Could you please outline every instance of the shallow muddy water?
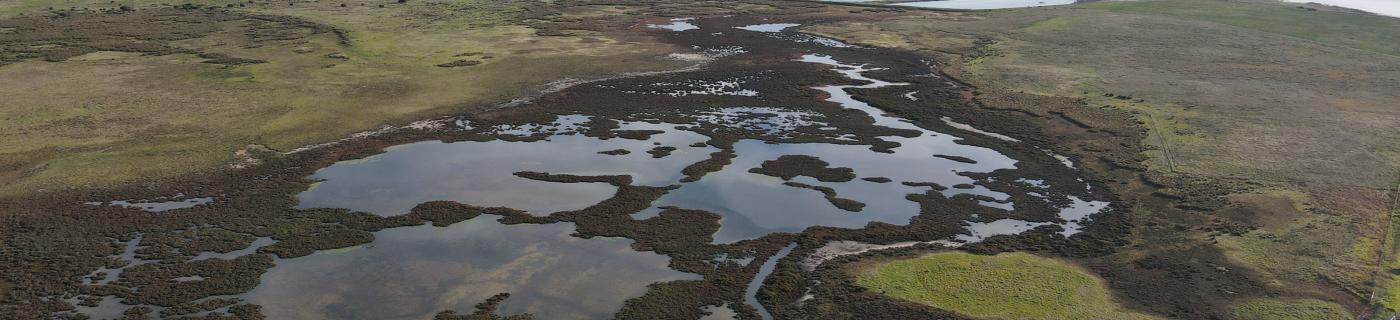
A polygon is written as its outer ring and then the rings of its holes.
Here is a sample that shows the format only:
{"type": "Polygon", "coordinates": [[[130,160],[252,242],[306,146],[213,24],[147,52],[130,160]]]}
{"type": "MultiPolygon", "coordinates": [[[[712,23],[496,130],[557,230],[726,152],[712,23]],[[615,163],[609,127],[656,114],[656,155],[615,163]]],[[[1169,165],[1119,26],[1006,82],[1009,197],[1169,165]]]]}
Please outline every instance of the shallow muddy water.
{"type": "Polygon", "coordinates": [[[214,252],[201,252],[191,259],[197,261],[211,259],[224,259],[226,260],[233,259],[250,254],[255,253],[257,249],[263,247],[276,243],[276,241],[269,237],[258,237],[249,246],[245,248],[224,253],[214,252]]]}
{"type": "MultiPolygon", "coordinates": [[[[176,198],[183,197],[183,193],[169,198],[160,198],[148,200],[116,200],[105,203],[109,205],[140,209],[149,212],[160,212],[178,209],[184,209],[211,203],[216,200],[212,197],[198,197],[179,200],[159,201],[162,199],[176,198]]],[[[104,203],[100,202],[88,202],[89,205],[103,205],[104,203]]]]}
{"type": "MultiPolygon", "coordinates": [[[[145,236],[138,233],[133,239],[122,244],[123,249],[121,253],[110,257],[128,263],[117,268],[101,267],[85,276],[82,283],[86,285],[102,285],[109,284],[119,279],[124,271],[128,268],[157,261],[137,259],[137,251],[142,247],[141,243],[145,236]]],[[[73,313],[85,315],[93,319],[113,319],[121,317],[123,312],[132,306],[123,303],[121,298],[114,296],[100,296],[96,306],[84,306],[78,303],[80,299],[76,296],[64,300],[74,305],[73,313]]],[[[147,306],[157,308],[157,306],[147,306]]]]}
{"type": "Polygon", "coordinates": [[[737,312],[730,307],[728,303],[716,306],[714,305],[706,306],[701,310],[707,314],[698,320],[731,320],[738,319],[737,312]]]}
{"type": "MultiPolygon", "coordinates": [[[[458,125],[459,133],[474,138],[459,142],[425,141],[386,148],[383,153],[322,168],[309,178],[321,181],[297,195],[299,208],[341,208],[388,216],[405,214],[420,203],[445,199],[479,207],[510,207],[540,217],[559,212],[584,209],[616,196],[618,185],[600,182],[563,182],[538,175],[629,176],[632,186],[674,187],[631,217],[639,220],[656,218],[665,208],[704,210],[720,215],[720,229],[712,235],[712,243],[725,244],[818,226],[859,229],[873,222],[906,225],[922,210],[908,195],[934,193],[970,204],[959,209],[1013,218],[1044,204],[1012,202],[1057,197],[1059,222],[1030,221],[970,217],[963,235],[939,234],[935,240],[865,248],[869,250],[936,243],[952,246],[997,235],[1020,233],[1043,225],[1060,224],[1068,236],[1109,203],[1070,195],[1049,185],[1066,179],[1016,179],[1023,187],[1008,187],[985,176],[1000,170],[1018,170],[1017,149],[971,145],[968,140],[1012,144],[1024,141],[942,117],[938,132],[884,111],[852,95],[895,86],[908,98],[921,89],[918,78],[899,78],[912,84],[891,82],[872,76],[882,68],[814,53],[800,52],[778,58],[788,64],[822,69],[814,72],[842,76],[856,84],[802,86],[799,100],[784,100],[763,77],[782,76],[777,69],[741,74],[696,74],[703,77],[600,84],[593,90],[615,90],[616,95],[664,104],[705,103],[675,110],[660,107],[636,113],[578,112],[593,115],[565,114],[548,123],[509,122],[500,118],[458,125]],[[687,166],[712,160],[722,146],[734,154],[725,166],[707,167],[697,179],[684,179],[687,166]],[[783,159],[802,158],[820,169],[780,163],[783,159]],[[822,172],[842,172],[841,178],[817,177],[822,172]],[[783,102],[749,105],[732,101],[764,101],[783,102]],[[622,131],[655,133],[623,137],[622,131]]],[[[512,294],[500,307],[500,314],[534,313],[538,318],[607,318],[628,299],[644,294],[647,284],[699,276],[667,269],[668,257],[630,249],[631,239],[575,238],[572,223],[503,226],[494,216],[484,216],[443,228],[420,226],[382,230],[369,245],[278,261],[257,289],[243,297],[273,318],[318,319],[351,318],[383,319],[426,318],[444,309],[470,313],[472,306],[502,291],[512,294]]],[[[742,37],[794,42],[819,50],[870,50],[791,31],[796,24],[775,23],[740,27],[742,37]]],[[[777,262],[796,248],[790,244],[764,261],[746,289],[743,302],[758,308],[763,319],[772,318],[754,296],[777,262]]],[[[747,265],[763,257],[721,254],[711,259],[713,265],[747,265]]],[[[670,24],[650,27],[679,31],[696,26],[690,19],[673,19],[670,24]]],[[[732,305],[710,305],[701,311],[718,317],[733,316],[732,305]]],[[[1053,152],[1028,148],[1045,162],[1053,152]]],[[[1066,188],[1082,196],[1084,184],[1066,188]]],[[[261,238],[250,250],[271,243],[261,238]]],[[[1072,169],[1072,159],[1055,156],[1072,169]]],[[[674,37],[698,34],[663,32],[674,37]]],[[[755,54],[739,48],[731,54],[755,54]]],[[[555,215],[572,222],[575,215],[555,215]]]]}
{"type": "Polygon", "coordinates": [[[122,245],[123,249],[122,253],[109,257],[127,262],[127,264],[116,268],[101,267],[84,277],[84,284],[107,284],[117,280],[124,269],[143,264],[154,262],[137,258],[137,252],[140,248],[143,235],[138,234],[135,238],[127,242],[122,245]]]}
{"type": "MultiPolygon", "coordinates": [[[[881,139],[900,143],[891,153],[873,152],[868,146],[812,143],[794,144],[778,144],[747,140],[735,144],[736,158],[721,171],[709,174],[699,181],[686,184],[663,197],[649,210],[638,213],[635,217],[641,219],[653,216],[666,206],[712,211],[723,216],[722,227],[715,237],[715,242],[724,243],[757,238],[772,232],[796,232],[812,226],[859,228],[876,221],[902,225],[919,212],[917,204],[905,199],[906,194],[925,192],[929,187],[907,185],[903,183],[936,183],[943,186],[974,184],[972,189],[949,188],[943,191],[945,196],[964,194],[982,195],[1005,201],[1008,195],[986,189],[959,172],[984,172],[1014,168],[1016,161],[990,149],[956,143],[960,138],[924,129],[853,98],[846,89],[903,85],[866,77],[862,73],[878,69],[842,63],[828,56],[808,54],[800,61],[830,66],[836,71],[854,80],[868,82],[861,85],[825,86],[814,88],[829,94],[828,100],[874,117],[876,125],[919,132],[917,137],[888,136],[881,139]],[[863,210],[854,213],[834,206],[817,191],[784,185],[779,178],[752,173],[747,170],[784,155],[807,155],[826,161],[833,167],[850,167],[858,177],[889,177],[892,182],[878,183],[859,179],[846,182],[821,182],[809,177],[798,177],[793,180],[804,184],[832,188],[838,197],[858,201],[867,205],[863,210]],[[974,160],[969,163],[934,157],[934,155],[954,155],[974,160]]],[[[1005,209],[1012,208],[1011,204],[983,201],[984,205],[1005,209]]]]}
{"type": "Polygon", "coordinates": [[[781,32],[788,28],[799,26],[801,24],[791,23],[771,23],[769,24],[761,24],[738,27],[738,29],[749,31],[760,32],[781,32]]]}
{"type": "Polygon", "coordinates": [[[770,320],[774,318],[769,311],[761,304],[757,298],[757,293],[762,286],[764,281],[774,270],[778,262],[790,254],[797,245],[795,242],[784,247],[778,252],[768,259],[761,265],[758,273],[750,282],[746,288],[745,293],[745,302],[757,309],[760,316],[763,320],[770,320]]]}
{"type": "Polygon", "coordinates": [[[698,29],[700,28],[692,23],[693,18],[675,18],[677,19],[672,19],[666,24],[651,24],[647,26],[651,28],[662,29],[673,31],[684,31],[698,29]]]}
{"type": "MultiPolygon", "coordinates": [[[[897,148],[893,154],[871,152],[868,146],[812,143],[798,144],[771,144],[753,140],[744,140],[733,146],[738,157],[721,171],[709,174],[698,181],[689,183],[659,199],[652,209],[638,213],[635,217],[642,219],[654,216],[664,206],[706,210],[720,214],[723,218],[721,229],[715,235],[715,242],[722,243],[757,238],[772,232],[796,232],[811,226],[859,228],[873,221],[904,224],[920,211],[917,204],[905,199],[905,194],[926,192],[927,187],[905,185],[900,182],[934,182],[945,186],[975,182],[970,178],[957,175],[958,170],[984,172],[1003,164],[991,158],[973,165],[934,157],[930,146],[908,145],[897,148]],[[797,183],[834,188],[838,197],[859,201],[868,205],[859,212],[846,211],[831,204],[817,191],[784,185],[780,178],[749,172],[750,168],[757,168],[765,161],[776,159],[783,155],[810,155],[830,163],[832,167],[850,167],[858,177],[894,177],[895,181],[880,183],[856,179],[845,182],[823,182],[804,176],[793,178],[797,183]]],[[[1005,199],[1005,195],[980,187],[968,190],[951,188],[943,191],[947,196],[964,193],[988,195],[1005,199]]]]}
{"type": "MultiPolygon", "coordinates": [[[[981,205],[1004,210],[1015,210],[1008,194],[989,189],[965,174],[1015,168],[1018,161],[986,147],[958,143],[962,138],[929,130],[855,99],[848,90],[902,85],[864,75],[879,68],[842,62],[826,55],[806,54],[798,61],[821,65],[862,84],[818,86],[812,89],[826,93],[826,100],[869,115],[877,126],[908,130],[912,135],[878,137],[900,145],[887,152],[874,152],[869,145],[818,143],[781,143],[743,139],[732,146],[736,156],[728,165],[693,182],[681,183],[681,169],[705,159],[718,148],[702,145],[709,137],[686,130],[690,126],[705,125],[745,130],[761,136],[784,137],[800,128],[827,126],[821,114],[799,110],[767,107],[729,107],[696,112],[687,116],[694,122],[679,124],[622,121],[620,130],[654,130],[660,133],[641,140],[616,138],[602,139],[577,134],[592,119],[578,115],[560,116],[554,123],[503,125],[490,128],[492,134],[511,136],[548,135],[544,140],[528,142],[501,141],[423,142],[387,148],[385,153],[358,160],[346,161],[317,171],[311,178],[325,180],[298,196],[301,208],[344,208],[384,215],[404,214],[420,202],[451,200],[477,206],[505,206],[542,216],[553,212],[582,209],[612,197],[617,187],[604,183],[566,183],[532,180],[513,174],[524,171],[588,176],[607,175],[631,175],[634,185],[679,186],[633,217],[640,220],[654,217],[667,207],[704,210],[722,215],[721,228],[713,237],[716,244],[755,239],[774,232],[798,232],[813,226],[860,228],[874,221],[903,225],[920,212],[917,203],[905,199],[906,195],[928,192],[934,183],[944,196],[975,195],[981,205]],[[787,180],[750,172],[765,162],[791,155],[811,156],[828,163],[831,168],[850,168],[857,178],[888,178],[887,182],[859,179],[841,182],[820,181],[803,175],[787,180]],[[838,207],[830,197],[861,203],[861,209],[838,207]],[[646,151],[659,147],[676,148],[660,159],[646,151]],[[624,150],[626,154],[602,154],[624,150]]],[[[979,240],[991,235],[1021,232],[1042,224],[972,223],[966,240],[979,240]]],[[[944,119],[955,128],[1014,142],[1019,140],[944,119]]]]}
{"type": "MultiPolygon", "coordinates": [[[[631,175],[635,185],[665,186],[678,181],[685,166],[704,159],[716,149],[709,147],[691,147],[693,143],[707,141],[707,137],[692,132],[677,130],[673,126],[642,123],[626,123],[621,128],[629,130],[665,130],[645,140],[615,138],[605,140],[576,134],[551,136],[546,140],[530,142],[491,141],[487,142],[422,142],[388,148],[385,153],[363,159],[342,162],[320,170],[310,178],[325,181],[298,195],[300,208],[344,208],[384,215],[404,214],[419,203],[437,200],[451,200],[482,207],[501,206],[519,209],[538,215],[560,211],[582,209],[611,197],[617,188],[605,183],[563,183],[539,181],[516,176],[515,172],[530,171],[557,174],[598,175],[631,175]],[[678,148],[662,159],[645,152],[658,145],[678,148]],[[611,155],[598,153],[617,149],[628,150],[629,154],[611,155]]],[[[502,128],[506,132],[517,136],[533,132],[570,132],[568,124],[502,128]]]]}
{"type": "MultiPolygon", "coordinates": [[[[989,222],[969,222],[967,229],[970,234],[958,235],[956,239],[968,242],[976,242],[992,236],[1021,233],[1041,226],[1054,224],[1046,222],[1030,222],[1013,219],[1000,219],[989,222]]],[[[1067,207],[1061,208],[1057,215],[1066,222],[1059,225],[1065,230],[1060,233],[1066,237],[1080,232],[1081,225],[1089,216],[1103,211],[1109,203],[1102,201],[1086,201],[1074,196],[1068,196],[1072,203],[1067,207]]]]}
{"type": "Polygon", "coordinates": [[[261,285],[243,297],[248,301],[262,306],[269,319],[428,319],[438,312],[451,309],[463,314],[473,312],[473,306],[498,293],[507,292],[512,295],[499,306],[502,314],[533,313],[538,319],[590,319],[609,318],[627,299],[643,295],[649,283],[676,280],[695,279],[699,276],[667,269],[669,258],[653,253],[632,251],[631,240],[614,238],[583,239],[572,236],[574,225],[566,223],[539,225],[502,225],[494,215],[484,215],[446,227],[420,226],[384,230],[376,233],[374,242],[360,247],[319,252],[310,256],[276,261],[277,265],[262,277],[261,285]]]}
{"type": "Polygon", "coordinates": [[[132,306],[122,304],[120,298],[113,296],[104,296],[97,302],[96,306],[81,306],[77,298],[67,300],[76,306],[74,313],[88,316],[91,319],[115,319],[120,318],[125,311],[132,306]]]}

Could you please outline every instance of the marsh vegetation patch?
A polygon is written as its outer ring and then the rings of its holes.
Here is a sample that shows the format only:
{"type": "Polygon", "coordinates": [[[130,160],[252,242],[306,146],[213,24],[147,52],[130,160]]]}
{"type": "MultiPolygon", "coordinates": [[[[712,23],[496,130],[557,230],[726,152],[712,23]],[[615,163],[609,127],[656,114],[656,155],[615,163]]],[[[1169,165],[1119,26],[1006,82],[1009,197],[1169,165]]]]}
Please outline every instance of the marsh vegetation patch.
{"type": "Polygon", "coordinates": [[[1101,280],[1076,266],[1064,262],[1022,253],[1007,253],[994,256],[982,256],[959,252],[933,253],[916,259],[892,261],[874,264],[859,272],[856,278],[861,285],[887,295],[976,317],[1083,319],[1158,319],[1153,316],[1126,310],[1118,306],[1101,280]]]}
{"type": "Polygon", "coordinates": [[[749,172],[767,175],[781,178],[785,180],[790,180],[798,176],[807,176],[823,182],[846,182],[856,178],[853,169],[845,167],[830,168],[828,163],[815,157],[803,155],[783,155],[774,160],[764,161],[760,167],[748,170],[749,172]]]}

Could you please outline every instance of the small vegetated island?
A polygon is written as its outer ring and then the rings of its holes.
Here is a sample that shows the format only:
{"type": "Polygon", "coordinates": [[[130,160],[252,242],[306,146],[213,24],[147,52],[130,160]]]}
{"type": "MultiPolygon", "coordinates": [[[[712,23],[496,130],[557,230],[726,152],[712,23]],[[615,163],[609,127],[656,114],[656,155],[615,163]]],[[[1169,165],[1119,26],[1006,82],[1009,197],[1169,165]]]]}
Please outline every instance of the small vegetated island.
{"type": "Polygon", "coordinates": [[[1112,298],[1101,280],[1075,266],[1051,259],[1023,253],[1005,253],[989,256],[958,252],[941,252],[912,259],[892,261],[868,268],[857,275],[857,283],[885,295],[936,306],[968,315],[985,318],[1048,319],[1157,319],[1151,315],[1123,311],[1112,298]]]}
{"type": "Polygon", "coordinates": [[[24,0],[0,5],[0,179],[0,319],[1389,319],[1400,306],[1396,230],[1400,189],[1400,18],[1318,4],[1259,0],[1020,1],[532,0],[284,1],[24,0]]]}

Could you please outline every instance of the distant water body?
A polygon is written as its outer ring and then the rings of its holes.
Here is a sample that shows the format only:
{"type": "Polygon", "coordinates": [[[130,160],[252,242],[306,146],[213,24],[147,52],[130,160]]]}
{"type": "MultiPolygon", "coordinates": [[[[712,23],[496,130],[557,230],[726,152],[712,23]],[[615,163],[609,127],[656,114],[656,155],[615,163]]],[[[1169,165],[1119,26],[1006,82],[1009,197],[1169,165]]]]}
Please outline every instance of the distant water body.
{"type": "Polygon", "coordinates": [[[1284,0],[1285,2],[1300,3],[1306,3],[1310,2],[1354,9],[1395,17],[1400,17],[1400,1],[1394,0],[1284,0]]]}
{"type": "MultiPolygon", "coordinates": [[[[979,10],[982,9],[998,9],[1070,4],[1075,3],[1075,0],[939,0],[937,1],[918,1],[894,3],[889,3],[893,5],[930,8],[957,9],[979,10]]],[[[877,0],[829,0],[832,2],[872,2],[877,0]]]]}
{"type": "MultiPolygon", "coordinates": [[[[896,3],[889,3],[893,5],[932,8],[981,10],[986,9],[997,9],[1044,6],[1073,4],[1077,0],[940,0],[936,1],[916,1],[896,3]]],[[[1317,3],[1365,11],[1387,16],[1400,17],[1400,0],[1280,0],[1291,3],[1317,3]]],[[[879,0],[827,0],[831,2],[847,2],[851,3],[874,2],[879,0]]]]}

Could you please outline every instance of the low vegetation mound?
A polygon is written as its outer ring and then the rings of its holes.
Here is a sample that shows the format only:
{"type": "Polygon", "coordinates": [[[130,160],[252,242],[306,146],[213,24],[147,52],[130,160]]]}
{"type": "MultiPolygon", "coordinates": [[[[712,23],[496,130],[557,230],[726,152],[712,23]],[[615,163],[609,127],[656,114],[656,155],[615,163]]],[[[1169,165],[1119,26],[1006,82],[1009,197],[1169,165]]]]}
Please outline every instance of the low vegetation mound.
{"type": "Polygon", "coordinates": [[[1072,265],[1056,260],[1023,253],[1008,253],[991,256],[984,256],[961,252],[933,253],[916,259],[892,261],[867,267],[857,275],[857,284],[891,296],[977,317],[1020,319],[1153,319],[1154,317],[1121,309],[1114,301],[1100,280],[1072,265]]]}
{"type": "Polygon", "coordinates": [[[760,168],[752,168],[750,172],[772,176],[788,180],[798,176],[808,176],[824,182],[843,182],[850,181],[856,177],[852,169],[845,167],[830,168],[828,163],[815,157],[804,155],[784,155],[775,160],[764,161],[760,168]]]}

